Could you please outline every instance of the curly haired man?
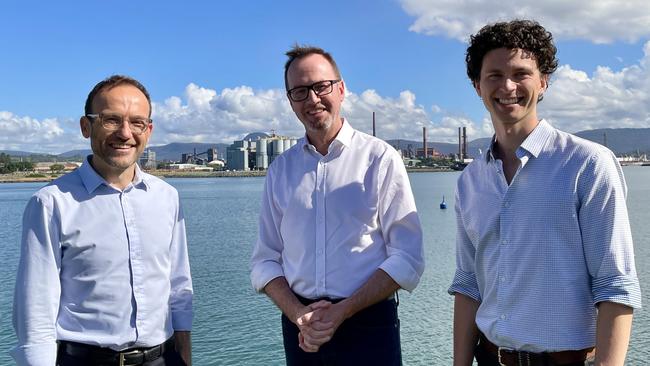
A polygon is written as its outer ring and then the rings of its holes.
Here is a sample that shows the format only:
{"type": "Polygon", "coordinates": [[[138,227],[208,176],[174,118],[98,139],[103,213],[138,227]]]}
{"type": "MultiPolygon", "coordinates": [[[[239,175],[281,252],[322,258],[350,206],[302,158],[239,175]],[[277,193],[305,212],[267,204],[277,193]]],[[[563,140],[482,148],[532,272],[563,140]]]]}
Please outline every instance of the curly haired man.
{"type": "Polygon", "coordinates": [[[465,169],[457,183],[456,202],[457,226],[457,270],[449,292],[455,296],[454,315],[454,365],[471,365],[474,356],[480,365],[584,365],[592,361],[597,365],[623,365],[629,341],[633,310],[641,306],[640,288],[635,269],[633,247],[625,199],[627,190],[622,170],[615,157],[607,148],[555,129],[548,121],[538,119],[537,107],[547,89],[550,77],[557,67],[556,51],[551,34],[535,21],[516,20],[488,25],[471,37],[466,56],[467,74],[491,117],[495,134],[488,149],[465,169]]]}

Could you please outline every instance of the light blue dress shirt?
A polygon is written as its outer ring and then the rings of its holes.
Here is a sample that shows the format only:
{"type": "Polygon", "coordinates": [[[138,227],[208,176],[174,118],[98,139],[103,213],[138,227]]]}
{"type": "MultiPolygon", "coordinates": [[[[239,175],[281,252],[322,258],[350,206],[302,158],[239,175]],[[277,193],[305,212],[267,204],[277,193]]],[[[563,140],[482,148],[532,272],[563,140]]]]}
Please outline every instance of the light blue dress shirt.
{"type": "Polygon", "coordinates": [[[57,179],[34,194],[28,203],[23,218],[21,256],[16,282],[13,319],[18,341],[11,353],[19,365],[51,366],[55,364],[57,348],[56,340],[66,340],[107,347],[117,350],[133,347],[149,347],[162,343],[176,331],[191,331],[193,294],[187,250],[184,221],[177,191],[165,182],[136,168],[135,180],[122,191],[110,186],[86,161],[79,169],[57,179]]]}
{"type": "Polygon", "coordinates": [[[384,141],[355,130],[345,120],[342,127],[324,157],[304,138],[273,161],[266,178],[260,214],[259,235],[251,260],[251,280],[254,288],[259,292],[274,278],[284,276],[293,291],[306,298],[345,298],[350,296],[366,282],[380,268],[404,289],[411,291],[417,286],[424,269],[421,227],[405,167],[397,151],[384,141]]]}
{"type": "Polygon", "coordinates": [[[521,164],[509,186],[506,181],[500,160],[494,160],[491,149],[468,165],[458,180],[456,196],[457,230],[457,270],[449,292],[463,294],[480,302],[475,323],[488,339],[499,346],[534,352],[582,349],[595,345],[596,317],[596,304],[603,301],[617,302],[634,308],[641,307],[640,289],[635,269],[633,247],[625,199],[627,189],[621,168],[612,152],[600,145],[557,130],[543,119],[516,151],[521,164]]]}

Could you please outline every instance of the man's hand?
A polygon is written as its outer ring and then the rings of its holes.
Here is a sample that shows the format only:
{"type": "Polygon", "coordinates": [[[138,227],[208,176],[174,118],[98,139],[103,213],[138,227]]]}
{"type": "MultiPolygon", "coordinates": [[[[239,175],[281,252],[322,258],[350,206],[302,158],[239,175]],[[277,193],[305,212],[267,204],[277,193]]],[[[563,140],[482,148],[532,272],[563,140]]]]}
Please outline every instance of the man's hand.
{"type": "Polygon", "coordinates": [[[191,359],[191,333],[188,331],[176,331],[174,333],[175,343],[175,347],[177,351],[187,366],[192,366],[191,359]]]}
{"type": "Polygon", "coordinates": [[[316,352],[325,343],[331,340],[338,328],[349,316],[345,301],[334,304],[330,304],[325,306],[321,304],[323,302],[316,303],[311,305],[314,310],[314,316],[311,317],[309,325],[305,332],[301,331],[299,338],[301,349],[307,352],[316,352]]]}
{"type": "Polygon", "coordinates": [[[295,323],[299,329],[299,347],[306,352],[317,352],[321,345],[330,340],[333,334],[332,327],[334,324],[324,319],[324,314],[333,305],[327,301],[322,300],[305,307],[306,311],[296,319],[295,323]]]}

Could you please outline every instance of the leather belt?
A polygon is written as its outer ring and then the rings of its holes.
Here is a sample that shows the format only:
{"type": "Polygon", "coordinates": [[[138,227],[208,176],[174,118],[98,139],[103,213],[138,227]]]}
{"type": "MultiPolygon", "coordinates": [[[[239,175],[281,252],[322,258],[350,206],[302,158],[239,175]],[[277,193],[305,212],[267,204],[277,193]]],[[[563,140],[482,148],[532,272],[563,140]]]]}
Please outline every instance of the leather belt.
{"type": "Polygon", "coordinates": [[[156,360],[164,354],[166,350],[174,348],[174,337],[171,338],[159,345],[148,348],[138,348],[128,349],[121,351],[116,351],[109,348],[86,344],[68,341],[59,341],[59,347],[67,354],[74,357],[84,358],[97,363],[118,365],[121,366],[140,365],[146,362],[156,360]]]}
{"type": "Polygon", "coordinates": [[[534,353],[523,351],[519,351],[497,346],[491,342],[481,333],[479,343],[479,347],[496,357],[500,365],[505,366],[553,366],[570,365],[582,362],[595,353],[594,347],[578,350],[572,350],[553,352],[534,353]]]}

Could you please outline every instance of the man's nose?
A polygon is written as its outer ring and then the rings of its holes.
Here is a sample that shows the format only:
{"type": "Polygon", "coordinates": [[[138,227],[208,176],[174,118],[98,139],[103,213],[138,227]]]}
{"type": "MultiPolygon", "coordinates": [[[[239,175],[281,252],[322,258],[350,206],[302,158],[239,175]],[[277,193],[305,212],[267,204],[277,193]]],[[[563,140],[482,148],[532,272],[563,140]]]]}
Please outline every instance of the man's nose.
{"type": "Polygon", "coordinates": [[[309,89],[308,94],[308,96],[307,100],[315,104],[319,102],[321,98],[319,97],[313,89],[309,89]]]}
{"type": "Polygon", "coordinates": [[[133,134],[130,127],[130,123],[128,119],[124,118],[120,126],[116,131],[116,135],[117,134],[122,137],[126,138],[130,138],[133,134]]]}

